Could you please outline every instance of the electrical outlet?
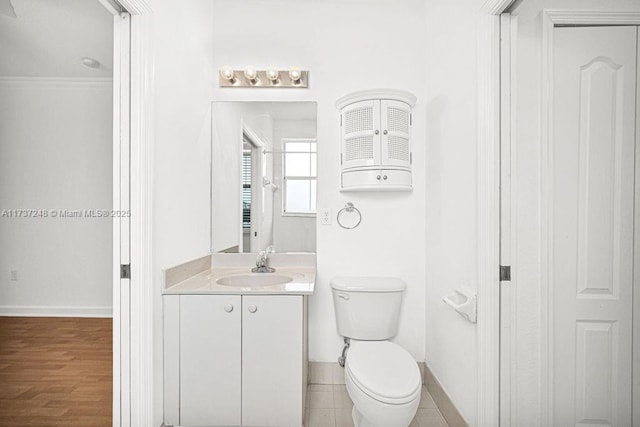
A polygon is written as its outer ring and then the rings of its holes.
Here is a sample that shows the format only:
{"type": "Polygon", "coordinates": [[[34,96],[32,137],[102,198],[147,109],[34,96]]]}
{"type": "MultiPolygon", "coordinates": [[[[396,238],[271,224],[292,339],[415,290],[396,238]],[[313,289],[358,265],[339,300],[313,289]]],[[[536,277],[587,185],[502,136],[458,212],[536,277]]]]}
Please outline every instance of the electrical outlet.
{"type": "Polygon", "coordinates": [[[14,282],[18,281],[18,271],[16,270],[11,270],[10,273],[10,280],[14,282]]]}
{"type": "Polygon", "coordinates": [[[322,225],[331,225],[332,223],[331,213],[331,209],[328,209],[324,208],[326,209],[321,209],[320,214],[320,221],[322,225]]]}

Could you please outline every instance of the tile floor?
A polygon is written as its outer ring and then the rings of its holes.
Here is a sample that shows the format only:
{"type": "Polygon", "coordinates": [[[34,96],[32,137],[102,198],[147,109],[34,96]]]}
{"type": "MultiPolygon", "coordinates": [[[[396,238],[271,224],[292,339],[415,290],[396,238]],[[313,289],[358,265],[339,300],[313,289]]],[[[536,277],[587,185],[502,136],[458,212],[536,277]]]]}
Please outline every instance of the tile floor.
{"type": "MultiPolygon", "coordinates": [[[[344,385],[309,384],[308,388],[305,423],[305,427],[346,427],[353,426],[351,415],[353,405],[344,385]]],[[[447,424],[424,386],[423,387],[419,408],[410,427],[447,427],[447,424]]]]}

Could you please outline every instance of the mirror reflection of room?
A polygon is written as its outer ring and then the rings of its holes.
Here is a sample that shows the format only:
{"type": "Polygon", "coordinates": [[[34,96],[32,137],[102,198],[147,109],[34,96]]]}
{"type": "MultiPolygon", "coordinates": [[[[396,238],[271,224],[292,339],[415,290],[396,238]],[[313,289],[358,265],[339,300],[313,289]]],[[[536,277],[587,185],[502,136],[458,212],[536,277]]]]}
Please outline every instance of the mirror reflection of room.
{"type": "Polygon", "coordinates": [[[316,190],[317,173],[316,102],[214,102],[212,109],[212,168],[211,193],[212,197],[211,230],[211,252],[258,252],[269,247],[278,252],[315,252],[316,190]]]}

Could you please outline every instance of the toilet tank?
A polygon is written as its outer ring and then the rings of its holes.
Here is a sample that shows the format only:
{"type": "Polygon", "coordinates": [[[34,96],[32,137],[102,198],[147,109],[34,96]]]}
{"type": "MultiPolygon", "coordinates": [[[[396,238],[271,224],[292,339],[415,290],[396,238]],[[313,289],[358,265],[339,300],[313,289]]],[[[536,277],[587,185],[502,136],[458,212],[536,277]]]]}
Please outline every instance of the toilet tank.
{"type": "Polygon", "coordinates": [[[338,332],[341,336],[361,340],[383,340],[391,338],[397,334],[402,298],[406,286],[404,282],[398,278],[382,277],[337,277],[331,280],[337,327],[338,332]]]}

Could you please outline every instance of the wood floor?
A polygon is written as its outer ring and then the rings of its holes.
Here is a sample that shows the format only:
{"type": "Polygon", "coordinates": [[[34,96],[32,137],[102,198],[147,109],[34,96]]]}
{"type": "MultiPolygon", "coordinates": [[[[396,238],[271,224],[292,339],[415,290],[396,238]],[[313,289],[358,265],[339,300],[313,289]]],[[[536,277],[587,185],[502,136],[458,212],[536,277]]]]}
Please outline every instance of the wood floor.
{"type": "Polygon", "coordinates": [[[27,426],[112,426],[112,319],[76,318],[50,318],[0,317],[0,426],[14,427],[27,426]]]}

